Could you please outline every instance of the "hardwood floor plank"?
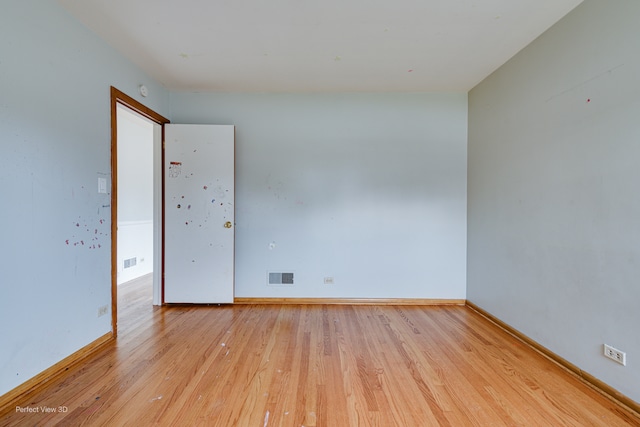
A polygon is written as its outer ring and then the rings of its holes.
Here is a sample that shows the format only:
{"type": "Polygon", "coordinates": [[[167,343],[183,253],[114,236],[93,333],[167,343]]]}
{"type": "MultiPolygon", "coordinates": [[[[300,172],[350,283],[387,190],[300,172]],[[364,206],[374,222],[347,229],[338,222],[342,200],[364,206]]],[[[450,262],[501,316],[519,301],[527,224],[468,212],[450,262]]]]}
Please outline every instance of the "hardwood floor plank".
{"type": "Polygon", "coordinates": [[[511,374],[513,372],[510,368],[505,369],[502,359],[494,358],[491,353],[494,347],[491,342],[472,330],[467,330],[472,333],[469,340],[470,350],[461,355],[457,355],[453,360],[465,372],[465,376],[486,400],[495,402],[497,411],[503,420],[521,425],[527,420],[539,419],[541,415],[535,402],[531,403],[528,396],[521,389],[520,385],[516,386],[511,374]],[[496,390],[508,391],[497,394],[496,390]],[[519,408],[525,408],[524,413],[519,408]]]}
{"type": "MultiPolygon", "coordinates": [[[[496,403],[491,406],[496,417],[500,419],[507,425],[512,425],[525,418],[529,420],[537,418],[535,402],[533,406],[523,405],[526,401],[520,398],[513,388],[511,381],[503,380],[501,360],[489,360],[484,357],[491,347],[491,342],[485,339],[475,342],[476,335],[467,336],[461,334],[453,328],[448,328],[445,336],[441,331],[442,325],[439,314],[425,312],[434,326],[430,329],[433,340],[444,343],[441,352],[452,366],[446,368],[446,372],[450,372],[453,366],[459,367],[459,372],[464,372],[464,379],[459,377],[458,381],[464,381],[465,385],[458,387],[473,390],[480,400],[496,403]],[[493,387],[509,391],[509,393],[501,393],[500,405],[487,388],[493,387]],[[532,411],[526,416],[518,411],[519,407],[531,407],[532,411]],[[509,410],[504,409],[504,404],[513,409],[509,410]],[[508,413],[513,413],[514,417],[508,413]]],[[[462,410],[467,403],[463,400],[457,400],[458,407],[462,410]]],[[[444,384],[452,384],[452,381],[445,381],[444,384]]],[[[476,420],[476,422],[486,422],[486,420],[476,420]]]]}
{"type": "Polygon", "coordinates": [[[119,335],[115,343],[108,345],[38,393],[27,397],[20,407],[68,407],[68,412],[30,413],[8,410],[0,414],[0,426],[43,425],[113,426],[129,425],[276,426],[455,426],[640,426],[637,415],[610,401],[566,371],[465,306],[294,305],[178,306],[152,308],[149,291],[138,285],[122,291],[119,335]]]}

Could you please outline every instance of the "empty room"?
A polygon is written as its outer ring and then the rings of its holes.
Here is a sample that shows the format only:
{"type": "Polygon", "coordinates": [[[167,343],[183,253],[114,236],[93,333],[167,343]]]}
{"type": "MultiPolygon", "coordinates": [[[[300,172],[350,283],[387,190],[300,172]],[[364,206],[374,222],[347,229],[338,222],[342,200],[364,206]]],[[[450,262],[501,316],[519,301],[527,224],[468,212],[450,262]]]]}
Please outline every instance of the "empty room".
{"type": "Polygon", "coordinates": [[[6,0],[0,14],[0,145],[3,161],[0,278],[0,426],[44,425],[371,426],[640,426],[640,284],[640,167],[640,2],[633,0],[432,0],[303,2],[297,1],[6,0]]]}

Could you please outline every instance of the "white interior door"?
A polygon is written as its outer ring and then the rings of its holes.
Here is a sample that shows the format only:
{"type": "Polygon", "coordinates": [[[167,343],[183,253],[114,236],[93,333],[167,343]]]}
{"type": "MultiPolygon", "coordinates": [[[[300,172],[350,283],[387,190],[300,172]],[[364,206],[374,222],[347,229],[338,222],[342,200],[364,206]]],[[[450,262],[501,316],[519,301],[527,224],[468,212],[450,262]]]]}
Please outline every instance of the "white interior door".
{"type": "Polygon", "coordinates": [[[167,124],[165,129],[165,232],[164,299],[166,303],[233,303],[234,292],[234,126],[167,124]]]}

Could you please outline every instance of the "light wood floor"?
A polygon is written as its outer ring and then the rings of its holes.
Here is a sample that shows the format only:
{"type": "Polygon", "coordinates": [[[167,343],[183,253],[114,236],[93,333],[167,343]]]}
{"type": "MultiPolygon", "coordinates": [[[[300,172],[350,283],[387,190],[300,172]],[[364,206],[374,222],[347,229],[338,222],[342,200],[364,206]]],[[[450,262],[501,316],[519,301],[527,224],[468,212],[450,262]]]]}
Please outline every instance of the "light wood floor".
{"type": "Polygon", "coordinates": [[[68,408],[65,413],[20,413],[13,410],[0,416],[0,425],[175,426],[383,426],[640,426],[640,420],[600,395],[585,384],[485,320],[467,307],[357,306],[329,305],[260,305],[152,308],[150,288],[140,282],[121,286],[119,336],[116,341],[42,391],[21,403],[22,407],[68,408]]]}

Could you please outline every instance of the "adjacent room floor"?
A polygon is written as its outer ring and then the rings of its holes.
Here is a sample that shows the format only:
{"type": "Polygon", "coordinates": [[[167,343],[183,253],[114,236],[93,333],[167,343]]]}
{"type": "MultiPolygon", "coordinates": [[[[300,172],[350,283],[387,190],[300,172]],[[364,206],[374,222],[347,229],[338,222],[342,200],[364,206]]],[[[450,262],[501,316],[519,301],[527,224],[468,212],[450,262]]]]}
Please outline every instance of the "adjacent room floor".
{"type": "Polygon", "coordinates": [[[24,413],[13,411],[0,417],[1,426],[33,425],[144,426],[374,426],[640,426],[640,420],[463,305],[446,307],[320,305],[261,305],[152,307],[149,280],[138,280],[119,287],[119,338],[19,405],[23,407],[53,408],[57,411],[24,413]]]}

